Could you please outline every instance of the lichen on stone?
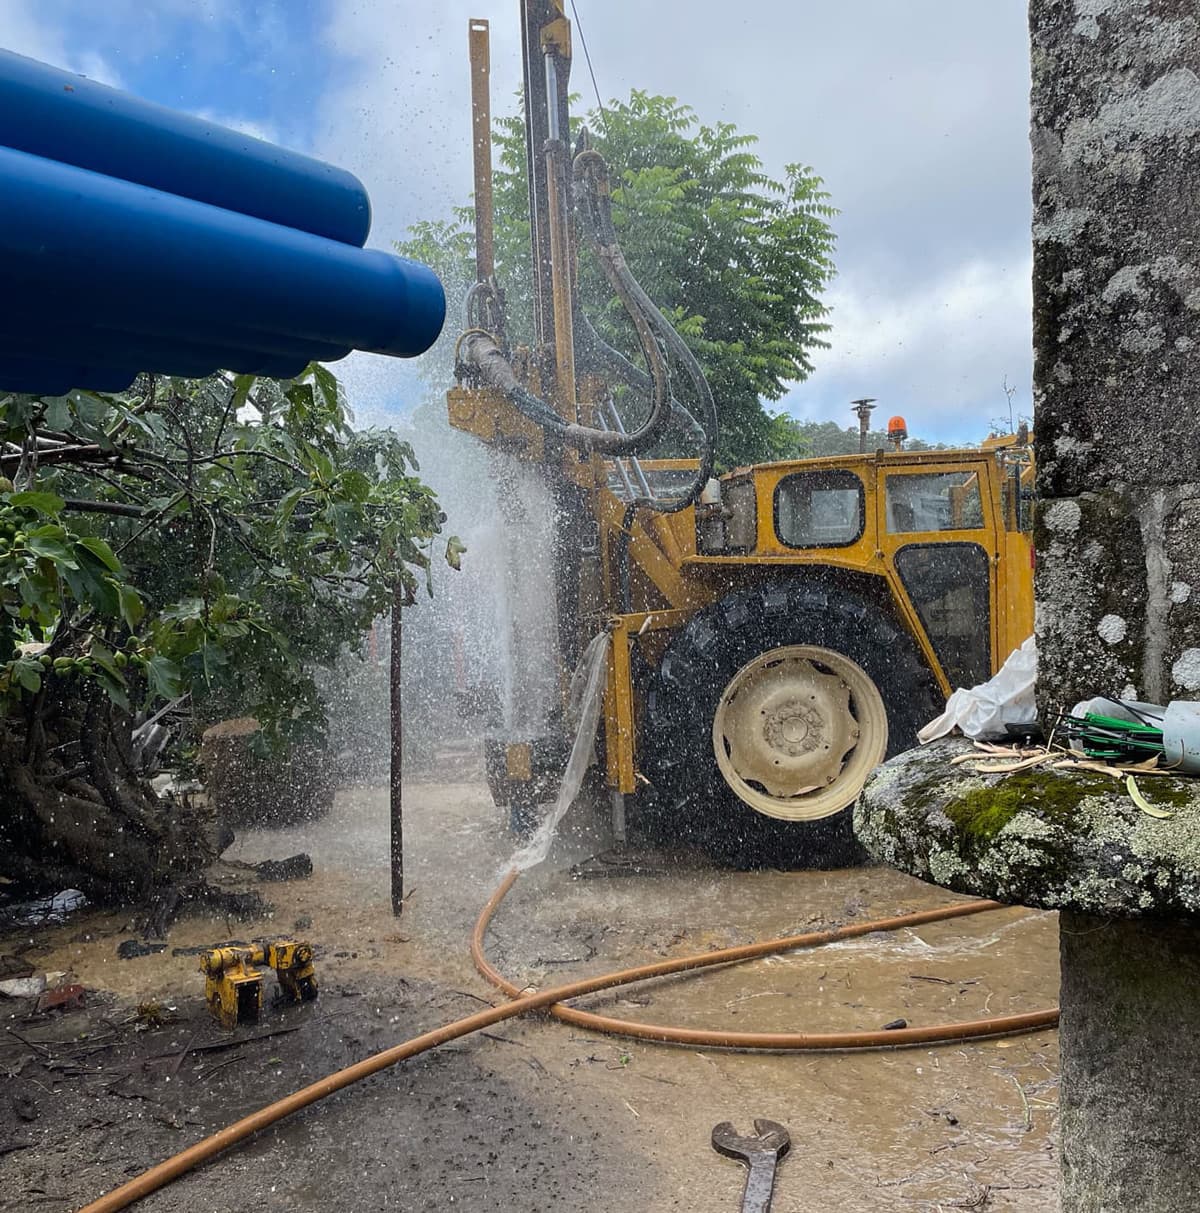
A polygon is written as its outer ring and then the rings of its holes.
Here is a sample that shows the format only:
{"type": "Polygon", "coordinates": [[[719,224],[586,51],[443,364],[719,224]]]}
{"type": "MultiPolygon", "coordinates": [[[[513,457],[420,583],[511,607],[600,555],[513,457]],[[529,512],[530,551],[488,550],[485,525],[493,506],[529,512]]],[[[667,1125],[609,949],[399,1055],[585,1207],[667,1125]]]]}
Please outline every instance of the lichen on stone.
{"type": "Polygon", "coordinates": [[[1172,666],[1171,676],[1175,684],[1188,691],[1195,691],[1200,689],[1200,648],[1188,648],[1182,652],[1172,666]]]}
{"type": "Polygon", "coordinates": [[[968,742],[951,738],[891,759],[867,784],[854,816],[859,840],[878,858],[912,874],[961,892],[1017,903],[1109,915],[1200,913],[1200,781],[1172,776],[1146,776],[1138,783],[1147,800],[1173,810],[1170,820],[1153,819],[1141,812],[1127,794],[1124,783],[1097,772],[1059,771],[1039,767],[1004,775],[979,774],[949,763],[949,757],[966,752],[968,742]]]}

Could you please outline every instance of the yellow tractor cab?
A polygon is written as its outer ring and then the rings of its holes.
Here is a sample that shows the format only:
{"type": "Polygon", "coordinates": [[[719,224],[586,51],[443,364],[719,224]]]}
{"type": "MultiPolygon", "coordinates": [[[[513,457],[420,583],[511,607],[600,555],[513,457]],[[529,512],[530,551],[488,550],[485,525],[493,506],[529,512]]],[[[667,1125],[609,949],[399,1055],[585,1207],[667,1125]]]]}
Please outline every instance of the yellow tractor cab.
{"type": "MultiPolygon", "coordinates": [[[[629,544],[634,563],[629,596],[661,607],[616,616],[607,719],[608,780],[613,789],[630,794],[650,786],[692,825],[712,844],[742,857],[820,852],[830,859],[845,851],[820,823],[830,819],[842,843],[849,844],[849,812],[867,774],[886,755],[915,744],[916,730],[936,714],[954,687],[975,685],[991,676],[1032,630],[1032,560],[1027,508],[1032,476],[1030,446],[1014,439],[968,450],[857,455],[759,465],[730,472],[710,487],[693,514],[654,518],[629,544]]],[[[666,469],[651,463],[643,466],[650,478],[666,469]]],[[[617,516],[615,502],[601,516],[617,516]]]]}

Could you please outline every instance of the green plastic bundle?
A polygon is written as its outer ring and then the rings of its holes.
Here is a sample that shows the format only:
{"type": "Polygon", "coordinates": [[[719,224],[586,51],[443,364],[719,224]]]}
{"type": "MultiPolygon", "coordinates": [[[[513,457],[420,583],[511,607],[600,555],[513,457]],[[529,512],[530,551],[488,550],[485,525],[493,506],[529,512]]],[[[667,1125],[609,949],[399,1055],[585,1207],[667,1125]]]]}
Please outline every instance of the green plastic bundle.
{"type": "Polygon", "coordinates": [[[1058,730],[1068,741],[1076,742],[1087,756],[1096,759],[1139,762],[1164,752],[1161,722],[1155,724],[1147,716],[1139,720],[1131,720],[1090,713],[1081,716],[1065,715],[1060,719],[1058,730]]]}

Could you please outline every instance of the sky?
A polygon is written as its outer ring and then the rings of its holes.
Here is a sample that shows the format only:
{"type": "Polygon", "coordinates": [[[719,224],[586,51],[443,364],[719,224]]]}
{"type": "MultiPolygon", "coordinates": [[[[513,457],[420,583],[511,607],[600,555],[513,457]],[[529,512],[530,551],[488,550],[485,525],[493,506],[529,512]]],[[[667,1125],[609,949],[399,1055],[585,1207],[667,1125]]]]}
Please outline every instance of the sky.
{"type": "MultiPolygon", "coordinates": [[[[574,0],[578,16],[572,85],[586,107],[595,100],[578,37],[581,27],[603,98],[624,97],[634,87],[679,98],[707,121],[727,121],[760,138],[756,151],[774,175],[794,161],[812,166],[832,196],[838,276],[829,289],[831,349],[817,353],[814,374],[774,406],[800,418],[852,423],[850,400],[876,396],[880,417],[903,413],[910,432],[933,441],[979,441],[993,420],[1016,414],[1031,412],[1029,68],[1025,0],[762,0],[751,6],[700,0],[574,0]]],[[[386,248],[417,220],[438,218],[469,199],[471,184],[467,21],[476,16],[491,21],[493,112],[510,112],[520,78],[518,0],[60,0],[0,0],[0,46],[330,160],[356,173],[369,188],[374,216],[371,244],[386,248]]],[[[367,354],[337,364],[360,421],[378,423],[407,411],[424,392],[418,368],[367,354]]]]}

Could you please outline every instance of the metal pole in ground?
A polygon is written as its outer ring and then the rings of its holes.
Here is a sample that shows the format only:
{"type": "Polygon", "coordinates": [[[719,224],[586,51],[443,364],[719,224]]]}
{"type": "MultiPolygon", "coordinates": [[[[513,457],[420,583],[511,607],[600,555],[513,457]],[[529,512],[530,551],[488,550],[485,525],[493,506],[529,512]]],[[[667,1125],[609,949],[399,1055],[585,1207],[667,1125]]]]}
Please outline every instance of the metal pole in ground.
{"type": "Polygon", "coordinates": [[[394,586],[390,638],[390,775],[389,779],[391,899],[393,914],[398,917],[403,910],[404,892],[402,770],[403,772],[401,671],[402,665],[402,607],[406,596],[399,577],[394,586]]]}

